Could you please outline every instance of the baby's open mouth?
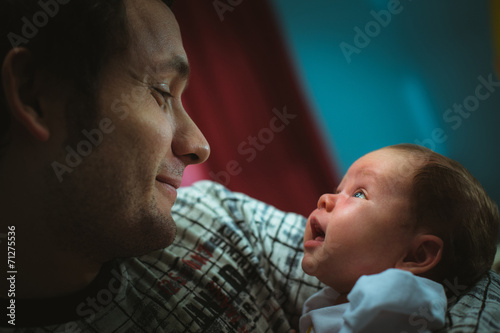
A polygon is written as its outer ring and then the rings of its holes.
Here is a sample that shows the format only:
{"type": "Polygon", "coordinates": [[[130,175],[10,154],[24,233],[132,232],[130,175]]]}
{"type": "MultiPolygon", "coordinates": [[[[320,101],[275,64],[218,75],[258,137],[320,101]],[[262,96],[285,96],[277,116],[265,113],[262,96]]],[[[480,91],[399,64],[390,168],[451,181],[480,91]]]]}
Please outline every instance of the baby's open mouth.
{"type": "Polygon", "coordinates": [[[311,219],[312,239],[314,240],[323,242],[325,239],[325,233],[321,227],[321,226],[317,220],[315,219],[311,219]]]}

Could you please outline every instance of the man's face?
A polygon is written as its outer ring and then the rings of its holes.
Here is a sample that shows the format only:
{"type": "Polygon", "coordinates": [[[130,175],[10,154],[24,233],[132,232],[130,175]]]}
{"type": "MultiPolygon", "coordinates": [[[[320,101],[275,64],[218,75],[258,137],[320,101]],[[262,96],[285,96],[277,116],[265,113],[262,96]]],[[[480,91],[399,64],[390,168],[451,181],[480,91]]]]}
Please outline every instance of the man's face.
{"type": "Polygon", "coordinates": [[[404,257],[411,239],[410,224],[410,197],[409,175],[398,172],[400,164],[405,163],[404,153],[389,149],[383,149],[368,154],[356,161],[349,169],[339,186],[336,194],[325,194],[320,197],[317,209],[309,215],[304,238],[304,255],[302,266],[305,272],[314,276],[340,293],[348,293],[361,275],[378,273],[389,268],[394,268],[397,261],[404,257]]]}
{"type": "MultiPolygon", "coordinates": [[[[187,57],[182,45],[179,28],[172,12],[160,0],[125,0],[130,38],[128,50],[113,58],[103,70],[99,86],[97,126],[102,123],[109,133],[102,134],[102,141],[64,180],[54,191],[59,197],[61,210],[54,214],[67,219],[59,237],[65,237],[69,246],[88,249],[91,256],[99,255],[104,259],[119,256],[135,256],[169,245],[175,237],[175,224],[171,216],[171,209],[176,197],[176,188],[180,185],[183,172],[186,165],[205,161],[209,154],[208,143],[184,110],[180,98],[186,86],[188,70],[187,57]]],[[[90,132],[91,128],[76,129],[90,132]]]]}

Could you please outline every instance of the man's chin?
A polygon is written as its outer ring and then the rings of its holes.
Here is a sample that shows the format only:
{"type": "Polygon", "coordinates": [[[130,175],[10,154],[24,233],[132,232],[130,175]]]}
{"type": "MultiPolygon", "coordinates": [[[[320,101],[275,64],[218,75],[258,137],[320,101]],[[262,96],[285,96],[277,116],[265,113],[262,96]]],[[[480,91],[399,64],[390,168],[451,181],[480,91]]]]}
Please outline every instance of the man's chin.
{"type": "Polygon", "coordinates": [[[119,255],[115,256],[117,258],[123,258],[138,257],[149,254],[149,253],[167,248],[172,244],[175,239],[175,235],[172,237],[170,237],[159,240],[157,239],[151,241],[146,244],[141,244],[128,249],[128,251],[120,251],[119,255]]]}
{"type": "Polygon", "coordinates": [[[132,230],[126,235],[122,233],[122,237],[121,245],[118,244],[117,249],[120,253],[120,257],[136,257],[144,255],[156,250],[164,249],[171,245],[174,241],[177,233],[177,228],[174,221],[169,212],[167,215],[156,211],[156,213],[148,216],[143,215],[135,231],[132,230]],[[123,241],[123,239],[128,239],[129,241],[123,241]]]}
{"type": "Polygon", "coordinates": [[[159,230],[155,233],[146,238],[147,244],[145,244],[145,248],[142,254],[146,254],[152,251],[163,249],[171,245],[174,241],[177,233],[177,229],[175,223],[171,217],[170,218],[168,224],[165,225],[159,230]]]}

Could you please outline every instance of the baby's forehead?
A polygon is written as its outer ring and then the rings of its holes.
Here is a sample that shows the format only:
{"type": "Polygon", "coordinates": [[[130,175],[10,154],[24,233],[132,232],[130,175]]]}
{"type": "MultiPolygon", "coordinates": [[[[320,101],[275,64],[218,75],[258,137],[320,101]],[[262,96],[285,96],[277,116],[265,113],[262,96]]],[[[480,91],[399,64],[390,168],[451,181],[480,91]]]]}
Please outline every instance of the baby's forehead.
{"type": "Polygon", "coordinates": [[[385,172],[379,172],[373,168],[360,168],[359,170],[351,169],[343,178],[339,186],[340,187],[346,183],[353,182],[361,185],[364,184],[371,184],[376,185],[377,188],[381,190],[393,192],[401,192],[409,188],[407,187],[411,182],[412,177],[407,174],[402,174],[400,175],[396,173],[393,174],[385,172]]]}
{"type": "Polygon", "coordinates": [[[384,188],[393,191],[407,190],[411,185],[414,174],[418,167],[422,165],[422,160],[410,153],[402,152],[392,149],[382,149],[367,154],[355,161],[349,169],[343,179],[343,182],[350,179],[371,181],[384,188]]]}

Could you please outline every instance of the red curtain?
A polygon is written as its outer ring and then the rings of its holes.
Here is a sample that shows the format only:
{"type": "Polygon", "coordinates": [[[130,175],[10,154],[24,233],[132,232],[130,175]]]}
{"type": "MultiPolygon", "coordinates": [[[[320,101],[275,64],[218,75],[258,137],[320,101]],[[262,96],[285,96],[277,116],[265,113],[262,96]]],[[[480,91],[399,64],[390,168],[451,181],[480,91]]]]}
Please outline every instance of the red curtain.
{"type": "Polygon", "coordinates": [[[184,44],[192,69],[189,86],[183,98],[186,109],[205,135],[212,148],[211,156],[206,164],[186,169],[188,181],[204,178],[218,181],[232,190],[242,192],[271,204],[286,211],[294,211],[307,216],[316,206],[317,200],[322,193],[333,191],[338,182],[338,176],[323,142],[294,71],[270,4],[264,0],[226,0],[222,1],[178,0],[174,3],[173,10],[181,28],[184,44]]]}

